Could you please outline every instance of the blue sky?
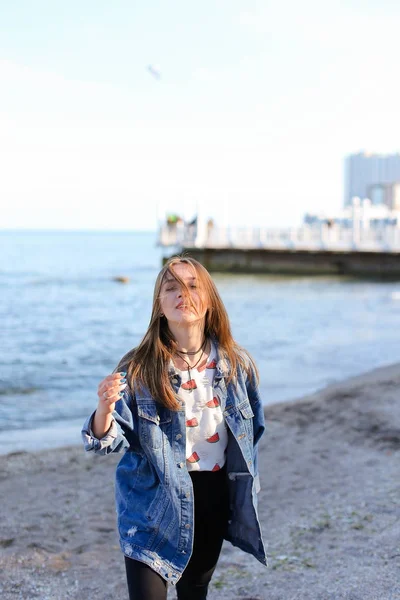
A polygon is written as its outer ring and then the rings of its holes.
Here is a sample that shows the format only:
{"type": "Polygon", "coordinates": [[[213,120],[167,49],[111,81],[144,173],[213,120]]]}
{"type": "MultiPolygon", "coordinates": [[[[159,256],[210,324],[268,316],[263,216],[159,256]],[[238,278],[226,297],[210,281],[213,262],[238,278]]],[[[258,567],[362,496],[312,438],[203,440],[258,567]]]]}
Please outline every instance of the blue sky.
{"type": "Polygon", "coordinates": [[[166,211],[177,212],[189,219],[197,210],[223,224],[275,226],[297,225],[306,211],[336,211],[342,206],[344,155],[356,151],[399,152],[400,141],[398,58],[398,32],[400,28],[400,4],[390,0],[313,1],[202,0],[129,2],[125,0],[101,1],[18,0],[2,4],[0,11],[0,195],[2,210],[0,228],[153,229],[166,211]],[[159,80],[148,71],[149,64],[161,72],[159,80]]]}

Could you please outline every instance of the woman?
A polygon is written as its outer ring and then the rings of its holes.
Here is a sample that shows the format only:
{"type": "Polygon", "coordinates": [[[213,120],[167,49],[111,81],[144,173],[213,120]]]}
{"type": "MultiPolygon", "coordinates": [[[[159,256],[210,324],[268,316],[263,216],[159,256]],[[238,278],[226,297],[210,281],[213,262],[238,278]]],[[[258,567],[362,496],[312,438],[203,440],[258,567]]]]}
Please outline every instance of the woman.
{"type": "Polygon", "coordinates": [[[98,408],[86,421],[82,433],[86,450],[104,454],[126,450],[116,471],[116,499],[121,550],[124,554],[130,600],[164,600],[167,596],[167,581],[176,585],[179,600],[201,600],[206,598],[208,586],[217,563],[224,538],[267,564],[256,507],[258,489],[257,446],[264,429],[263,409],[257,386],[258,373],[252,359],[233,339],[225,307],[207,270],[193,258],[174,257],[166,263],[156,279],[150,325],[141,343],[122,358],[116,370],[98,385],[98,408]]]}

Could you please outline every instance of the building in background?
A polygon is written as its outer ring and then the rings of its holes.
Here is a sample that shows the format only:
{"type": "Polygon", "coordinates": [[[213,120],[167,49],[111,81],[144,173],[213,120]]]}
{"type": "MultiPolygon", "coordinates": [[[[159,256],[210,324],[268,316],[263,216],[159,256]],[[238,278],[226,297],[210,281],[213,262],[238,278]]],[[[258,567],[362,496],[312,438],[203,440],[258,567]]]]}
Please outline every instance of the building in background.
{"type": "Polygon", "coordinates": [[[358,197],[362,199],[366,198],[370,199],[372,205],[385,205],[391,210],[400,211],[400,154],[387,155],[366,153],[362,153],[350,155],[345,159],[345,188],[344,207],[351,206],[353,197],[358,197]]]}

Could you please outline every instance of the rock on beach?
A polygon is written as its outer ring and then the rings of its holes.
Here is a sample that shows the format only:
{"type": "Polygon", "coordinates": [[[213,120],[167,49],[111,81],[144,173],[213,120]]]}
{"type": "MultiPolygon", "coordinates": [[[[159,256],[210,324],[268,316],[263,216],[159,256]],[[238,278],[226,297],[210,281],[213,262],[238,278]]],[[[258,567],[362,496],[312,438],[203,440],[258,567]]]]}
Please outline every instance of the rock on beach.
{"type": "MultiPolygon", "coordinates": [[[[268,568],[226,542],[208,594],[211,600],[400,600],[400,363],[375,370],[332,386],[300,400],[265,407],[267,431],[260,444],[260,476],[259,513],[269,560],[268,568]]],[[[0,597],[4,600],[62,600],[127,598],[124,568],[117,537],[113,489],[115,468],[120,456],[102,457],[84,453],[82,446],[33,453],[19,452],[0,457],[1,512],[0,531],[0,597]]],[[[167,598],[176,598],[172,586],[167,598]]]]}

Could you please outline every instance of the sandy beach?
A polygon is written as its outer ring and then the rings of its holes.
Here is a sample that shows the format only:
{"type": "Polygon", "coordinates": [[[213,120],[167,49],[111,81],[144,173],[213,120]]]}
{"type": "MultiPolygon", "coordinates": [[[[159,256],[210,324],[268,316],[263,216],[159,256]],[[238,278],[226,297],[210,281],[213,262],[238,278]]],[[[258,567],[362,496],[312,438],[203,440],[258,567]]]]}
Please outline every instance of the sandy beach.
{"type": "MultiPolygon", "coordinates": [[[[261,491],[259,495],[259,510],[269,561],[268,568],[226,542],[210,589],[209,600],[391,600],[400,599],[400,364],[376,370],[332,386],[300,400],[265,407],[267,430],[260,447],[261,491]]],[[[117,538],[113,492],[114,472],[119,456],[101,457],[84,453],[82,445],[34,453],[22,452],[0,456],[1,502],[0,545],[0,595],[2,600],[31,599],[49,600],[86,599],[106,600],[127,598],[124,569],[117,538]]],[[[168,598],[176,598],[172,587],[168,598]]]]}

